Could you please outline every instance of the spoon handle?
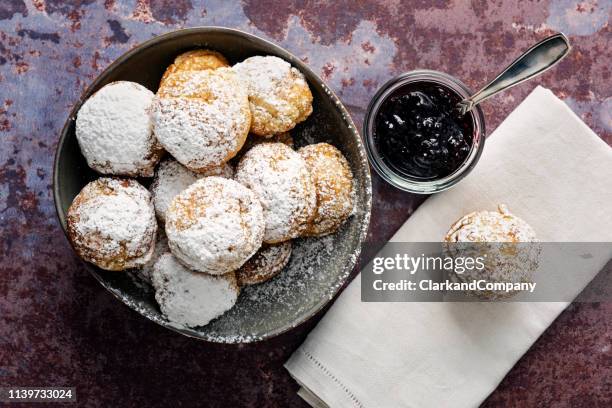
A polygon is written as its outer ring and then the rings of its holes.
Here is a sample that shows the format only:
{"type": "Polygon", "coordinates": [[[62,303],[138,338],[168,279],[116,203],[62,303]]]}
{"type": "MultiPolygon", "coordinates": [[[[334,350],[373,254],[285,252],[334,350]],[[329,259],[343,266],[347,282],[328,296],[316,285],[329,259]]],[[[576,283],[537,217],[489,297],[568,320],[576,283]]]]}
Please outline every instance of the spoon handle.
{"type": "Polygon", "coordinates": [[[500,74],[493,80],[475,94],[459,103],[462,115],[466,113],[482,101],[500,92],[534,77],[544,72],[553,66],[565,57],[570,52],[570,45],[566,35],[559,33],[544,39],[530,48],[512,63],[500,74]]]}

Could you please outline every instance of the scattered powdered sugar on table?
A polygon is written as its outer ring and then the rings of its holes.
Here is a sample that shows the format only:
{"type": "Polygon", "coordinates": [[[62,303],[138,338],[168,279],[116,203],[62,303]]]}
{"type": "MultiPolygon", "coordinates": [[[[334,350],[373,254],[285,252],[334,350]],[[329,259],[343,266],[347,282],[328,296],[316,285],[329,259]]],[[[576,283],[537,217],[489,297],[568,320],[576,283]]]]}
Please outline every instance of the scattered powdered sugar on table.
{"type": "Polygon", "coordinates": [[[169,78],[176,81],[176,83],[159,92],[154,103],[154,127],[157,138],[164,148],[181,163],[193,170],[202,170],[219,165],[233,157],[243,144],[250,126],[250,115],[246,90],[238,81],[232,69],[220,68],[216,70],[178,72],[169,78]]]}
{"type": "Polygon", "coordinates": [[[218,176],[226,178],[232,178],[234,173],[233,169],[229,164],[225,163],[220,166],[211,168],[202,173],[197,173],[190,170],[175,160],[171,158],[161,162],[156,170],[154,178],[149,190],[150,190],[156,213],[160,220],[165,221],[165,214],[173,198],[192,184],[199,179],[209,176],[218,176]]]}
{"type": "Polygon", "coordinates": [[[202,326],[231,308],[235,303],[239,292],[235,277],[233,273],[221,276],[213,276],[203,273],[195,272],[185,267],[170,253],[166,253],[159,258],[154,267],[152,281],[155,291],[155,297],[165,317],[177,325],[184,325],[189,327],[202,326]]]}
{"type": "Polygon", "coordinates": [[[135,176],[152,176],[155,165],[161,156],[162,150],[152,133],[153,127],[151,116],[151,109],[154,97],[152,92],[139,84],[126,81],[120,81],[106,85],[87,100],[79,110],[76,121],[76,136],[82,152],[86,159],[89,166],[100,173],[135,176]]]}

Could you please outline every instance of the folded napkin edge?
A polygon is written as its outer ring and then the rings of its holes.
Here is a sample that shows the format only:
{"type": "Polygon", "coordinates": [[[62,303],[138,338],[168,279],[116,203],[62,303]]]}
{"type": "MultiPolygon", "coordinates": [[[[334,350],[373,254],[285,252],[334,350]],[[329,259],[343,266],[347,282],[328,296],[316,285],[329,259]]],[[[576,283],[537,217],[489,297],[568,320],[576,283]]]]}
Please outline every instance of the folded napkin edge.
{"type": "MultiPolygon", "coordinates": [[[[293,379],[312,397],[324,404],[323,407],[329,407],[325,400],[331,400],[335,403],[334,407],[353,407],[364,408],[363,404],[351,390],[324,364],[311,353],[304,349],[304,345],[301,345],[284,365],[287,370],[293,379]],[[313,376],[311,370],[307,370],[303,366],[304,361],[310,366],[313,372],[318,372],[323,374],[319,379],[313,376]],[[337,393],[332,391],[340,390],[345,402],[338,406],[338,401],[333,397],[337,397],[337,393]],[[318,390],[316,393],[311,390],[316,388],[318,390]],[[320,380],[325,378],[325,382],[320,380]]],[[[315,405],[311,404],[314,408],[319,408],[315,405]]],[[[309,399],[304,400],[310,404],[309,399]]]]}

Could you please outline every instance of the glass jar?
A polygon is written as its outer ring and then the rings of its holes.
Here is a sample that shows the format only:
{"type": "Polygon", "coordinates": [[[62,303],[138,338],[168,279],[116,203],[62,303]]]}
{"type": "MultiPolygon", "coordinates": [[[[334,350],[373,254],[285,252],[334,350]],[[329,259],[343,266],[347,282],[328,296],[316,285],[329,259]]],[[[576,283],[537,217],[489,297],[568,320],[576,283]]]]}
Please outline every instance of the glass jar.
{"type": "Polygon", "coordinates": [[[454,186],[472,170],[478,161],[483,149],[485,140],[485,126],[483,113],[478,105],[466,114],[471,116],[473,132],[471,148],[467,156],[461,165],[450,174],[441,178],[430,180],[421,180],[407,176],[396,171],[386,164],[376,145],[374,138],[375,128],[375,121],[380,108],[386,98],[405,85],[417,82],[425,82],[438,84],[457,94],[462,99],[469,97],[472,93],[468,87],[456,78],[441,72],[429,70],[415,70],[398,76],[385,83],[382,87],[374,96],[370,103],[366,112],[363,128],[366,149],[371,165],[383,179],[392,185],[402,190],[415,193],[428,194],[439,192],[454,186]]]}

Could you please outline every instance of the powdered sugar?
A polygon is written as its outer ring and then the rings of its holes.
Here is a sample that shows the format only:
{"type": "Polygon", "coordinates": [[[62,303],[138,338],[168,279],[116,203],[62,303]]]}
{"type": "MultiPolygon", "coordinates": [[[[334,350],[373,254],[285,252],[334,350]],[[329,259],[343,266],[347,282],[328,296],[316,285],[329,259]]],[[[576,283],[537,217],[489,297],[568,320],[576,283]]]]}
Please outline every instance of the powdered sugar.
{"type": "Polygon", "coordinates": [[[157,227],[149,192],[134,180],[127,180],[107,178],[101,178],[86,185],[73,202],[68,212],[68,230],[74,246],[83,258],[105,269],[118,270],[143,265],[151,258],[157,227]]]}
{"type": "Polygon", "coordinates": [[[249,94],[270,99],[270,103],[275,107],[281,107],[285,104],[279,99],[280,89],[284,81],[286,81],[291,74],[292,67],[289,63],[282,59],[274,56],[255,56],[246,59],[242,62],[233,66],[234,70],[248,82],[249,94]]]}
{"type": "Polygon", "coordinates": [[[192,271],[180,264],[172,254],[166,253],[159,258],[154,267],[152,281],[155,288],[155,297],[164,316],[175,324],[193,327],[206,325],[213,319],[221,315],[235,304],[239,291],[235,277],[233,273],[221,276],[213,276],[192,271]]]}
{"type": "Polygon", "coordinates": [[[300,149],[299,153],[305,161],[316,188],[317,204],[315,215],[308,225],[305,235],[314,236],[320,236],[334,232],[350,215],[353,210],[353,176],[349,165],[346,159],[338,149],[327,143],[319,143],[305,146],[300,149]]]}
{"type": "Polygon", "coordinates": [[[149,261],[140,268],[135,271],[139,278],[150,284],[152,283],[152,278],[153,268],[158,259],[164,254],[170,251],[166,235],[164,229],[160,228],[157,232],[157,236],[153,252],[151,257],[149,261]]]}
{"type": "Polygon", "coordinates": [[[312,96],[303,74],[293,67],[287,62],[277,57],[271,56],[254,56],[247,59],[233,67],[240,77],[247,84],[251,111],[253,115],[252,131],[259,135],[265,135],[287,131],[291,129],[298,123],[306,119],[312,111],[312,96]]]}
{"type": "Polygon", "coordinates": [[[155,173],[154,180],[150,187],[153,202],[157,216],[161,221],[165,221],[165,214],[173,198],[182,191],[199,179],[208,176],[218,176],[228,178],[232,178],[234,172],[232,167],[226,163],[220,166],[211,168],[203,173],[197,173],[190,170],[175,160],[171,159],[167,159],[160,163],[155,173]]]}
{"type": "Polygon", "coordinates": [[[166,79],[178,71],[196,71],[208,69],[216,69],[222,67],[228,67],[229,65],[225,57],[221,54],[212,50],[200,49],[196,49],[181,54],[175,58],[173,63],[169,66],[164,73],[160,82],[160,87],[164,87],[166,79]]]}
{"type": "Polygon", "coordinates": [[[484,211],[474,212],[466,215],[452,225],[444,240],[447,242],[532,242],[537,241],[535,232],[530,225],[520,218],[510,213],[506,205],[500,204],[497,212],[491,211],[484,211]]]}
{"type": "MultiPolygon", "coordinates": [[[[350,268],[342,274],[335,266],[331,267],[334,254],[342,248],[343,242],[334,243],[334,235],[329,235],[321,238],[298,239],[293,241],[293,249],[289,263],[278,275],[264,283],[242,287],[237,304],[220,319],[211,323],[204,334],[209,341],[229,343],[250,342],[261,340],[257,333],[269,331],[271,326],[275,327],[279,324],[297,324],[293,316],[304,314],[316,307],[317,303],[329,300],[349,274],[350,268]]],[[[355,259],[347,259],[351,266],[355,259]]]]}
{"type": "Polygon", "coordinates": [[[265,229],[264,242],[270,243],[281,242],[298,236],[314,213],[316,202],[316,195],[313,183],[304,161],[300,155],[287,146],[281,143],[263,143],[254,147],[244,155],[237,167],[235,179],[251,189],[258,195],[264,211],[265,223],[265,229]]]}
{"type": "MultiPolygon", "coordinates": [[[[323,304],[325,299],[329,299],[345,279],[354,263],[359,250],[358,246],[365,233],[369,216],[370,195],[369,174],[360,170],[367,164],[363,150],[356,141],[358,149],[353,152],[353,141],[347,141],[343,129],[337,132],[332,127],[342,125],[326,115],[318,116],[296,131],[297,144],[303,144],[304,140],[320,141],[322,137],[341,143],[347,142],[349,152],[357,154],[349,157],[357,163],[358,189],[360,206],[354,221],[350,220],[335,235],[317,239],[297,239],[290,265],[277,277],[263,284],[245,288],[244,293],[236,305],[221,318],[212,321],[204,327],[190,329],[181,323],[169,322],[161,316],[150,292],[143,293],[128,284],[116,284],[126,274],[104,274],[105,285],[130,306],[150,319],[188,335],[216,342],[249,342],[273,335],[286,328],[303,321],[304,317],[311,314],[323,304]]],[[[358,139],[349,117],[343,109],[339,109],[353,137],[358,139]]],[[[342,108],[336,97],[323,86],[336,107],[342,108]]],[[[333,104],[330,109],[322,109],[326,112],[334,112],[333,104]]],[[[319,102],[325,105],[325,94],[319,102]]]]}
{"type": "MultiPolygon", "coordinates": [[[[506,205],[500,204],[497,212],[491,211],[480,211],[467,214],[455,223],[444,238],[445,244],[445,252],[451,257],[467,257],[484,259],[484,268],[467,269],[461,274],[451,274],[450,279],[456,282],[469,282],[482,279],[492,282],[531,282],[533,273],[537,269],[541,252],[541,248],[535,232],[529,224],[520,218],[510,213],[506,205]]],[[[480,298],[489,299],[504,299],[519,293],[514,291],[476,290],[468,292],[480,298]]]]}
{"type": "Polygon", "coordinates": [[[216,70],[177,72],[165,81],[169,84],[159,91],[154,103],[154,113],[155,133],[159,141],[174,158],[192,170],[201,171],[211,167],[218,166],[232,158],[242,146],[248,133],[251,118],[246,91],[240,84],[230,68],[220,68],[216,70]]]}
{"type": "Polygon", "coordinates": [[[236,276],[240,287],[241,286],[255,284],[266,281],[278,274],[287,264],[291,255],[292,249],[292,245],[291,241],[286,241],[278,244],[268,245],[262,246],[243,266],[236,271],[236,276]]]}
{"type": "Polygon", "coordinates": [[[76,121],[76,135],[81,151],[85,157],[89,166],[100,173],[107,174],[150,177],[163,152],[152,133],[153,125],[150,113],[154,94],[140,84],[126,81],[120,81],[106,85],[89,98],[79,110],[76,121]]]}
{"type": "Polygon", "coordinates": [[[261,247],[264,230],[264,220],[261,204],[253,192],[235,181],[217,177],[207,177],[197,181],[174,198],[166,214],[166,232],[172,253],[184,264],[195,270],[217,275],[224,274],[237,269],[261,247]]]}

